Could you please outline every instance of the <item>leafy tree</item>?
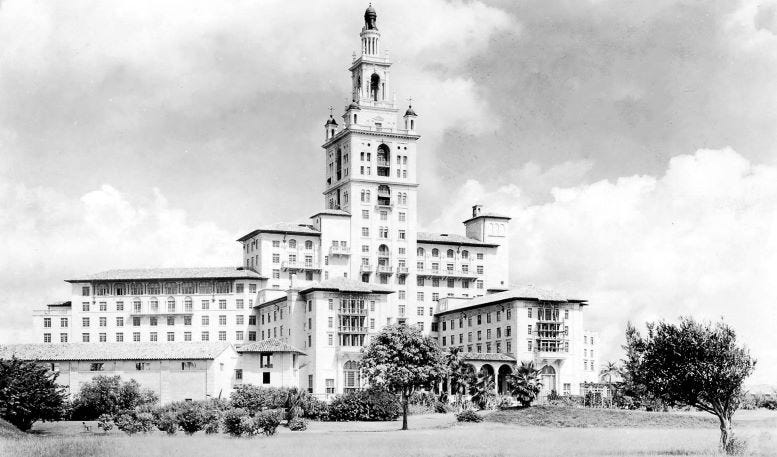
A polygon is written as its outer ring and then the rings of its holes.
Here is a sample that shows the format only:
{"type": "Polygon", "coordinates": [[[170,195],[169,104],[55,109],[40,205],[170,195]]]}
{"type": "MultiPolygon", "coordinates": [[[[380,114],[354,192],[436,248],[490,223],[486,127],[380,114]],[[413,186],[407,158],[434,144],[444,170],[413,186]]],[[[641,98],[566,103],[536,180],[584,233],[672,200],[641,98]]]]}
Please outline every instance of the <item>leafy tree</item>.
{"type": "Polygon", "coordinates": [[[445,363],[448,369],[449,375],[449,381],[451,385],[451,391],[456,397],[456,406],[461,407],[463,403],[463,396],[468,392],[468,386],[474,383],[477,377],[474,367],[470,364],[465,362],[462,350],[458,347],[452,347],[445,356],[445,363]]]}
{"type": "Polygon", "coordinates": [[[644,386],[645,390],[670,405],[686,405],[714,414],[719,418],[721,435],[720,440],[721,448],[726,449],[732,434],[731,418],[741,402],[743,381],[753,372],[755,362],[747,349],[737,346],[735,331],[721,321],[715,324],[698,322],[687,316],[676,325],[663,322],[647,324],[648,333],[644,339],[630,323],[627,328],[627,350],[626,369],[636,385],[644,386]]]}
{"type": "Polygon", "coordinates": [[[0,416],[21,430],[26,431],[30,429],[35,421],[41,420],[46,421],[59,420],[64,413],[66,396],[64,388],[56,384],[58,373],[52,373],[45,367],[33,361],[24,361],[14,357],[10,359],[0,359],[0,416]]]}
{"type": "Polygon", "coordinates": [[[141,388],[138,382],[133,379],[122,383],[121,376],[96,376],[92,381],[85,383],[73,401],[73,418],[79,420],[94,420],[102,414],[109,414],[114,415],[122,411],[131,410],[139,406],[150,405],[157,402],[158,398],[153,391],[141,388]]]}
{"type": "Polygon", "coordinates": [[[531,403],[541,391],[542,385],[538,370],[534,366],[533,362],[521,362],[521,364],[509,378],[509,384],[512,395],[521,403],[522,407],[529,407],[531,403]]]}
{"type": "Polygon", "coordinates": [[[407,419],[409,398],[416,389],[431,387],[435,382],[444,378],[447,374],[447,367],[441,350],[434,339],[423,335],[418,327],[399,324],[387,326],[374,338],[364,352],[361,367],[367,379],[373,387],[386,389],[401,396],[403,416],[402,430],[407,430],[407,419]]]}
{"type": "Polygon", "coordinates": [[[471,396],[471,401],[480,409],[486,409],[488,406],[496,397],[494,376],[483,369],[479,371],[474,379],[474,382],[469,383],[469,392],[471,396]]]}

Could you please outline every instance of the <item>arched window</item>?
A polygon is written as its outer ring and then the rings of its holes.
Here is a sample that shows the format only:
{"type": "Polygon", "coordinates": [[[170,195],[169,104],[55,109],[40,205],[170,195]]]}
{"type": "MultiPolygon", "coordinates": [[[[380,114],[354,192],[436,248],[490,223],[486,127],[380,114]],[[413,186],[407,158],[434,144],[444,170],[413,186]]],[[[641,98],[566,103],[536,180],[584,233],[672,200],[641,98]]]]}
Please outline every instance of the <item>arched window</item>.
{"type": "Polygon", "coordinates": [[[336,169],[336,180],[340,180],[342,176],[342,170],[343,160],[341,148],[336,151],[335,167],[336,169]]]}
{"type": "Polygon", "coordinates": [[[380,185],[378,188],[378,205],[387,205],[385,206],[391,205],[391,192],[389,186],[385,185],[380,185]]]}
{"type": "Polygon", "coordinates": [[[439,250],[437,248],[433,248],[435,249],[432,249],[432,256],[435,257],[439,257],[439,250]]]}
{"type": "Polygon", "coordinates": [[[463,259],[467,259],[469,258],[469,254],[467,250],[463,250],[461,253],[462,260],[463,259]]]}
{"type": "Polygon", "coordinates": [[[378,256],[381,257],[389,257],[389,249],[385,244],[381,244],[379,247],[378,252],[378,256]]]}
{"type": "Polygon", "coordinates": [[[425,255],[425,250],[423,248],[419,247],[418,249],[417,247],[417,256],[421,257],[425,255]]]}
{"type": "Polygon", "coordinates": [[[192,298],[187,296],[187,297],[184,298],[184,311],[187,312],[192,312],[193,308],[192,303],[192,298]]]}
{"type": "Polygon", "coordinates": [[[175,298],[171,296],[167,298],[167,312],[171,312],[169,313],[175,312],[175,298]]]}
{"type": "Polygon", "coordinates": [[[360,388],[360,376],[358,363],[355,361],[347,361],[344,365],[344,391],[347,392],[356,390],[360,388]]]}
{"type": "Polygon", "coordinates": [[[308,250],[312,250],[313,248],[313,242],[309,240],[305,241],[305,249],[308,250]]]}
{"type": "Polygon", "coordinates": [[[357,115],[355,112],[353,115],[353,123],[355,124],[359,123],[357,121],[358,117],[357,119],[357,115]]]}
{"type": "Polygon", "coordinates": [[[368,189],[366,192],[366,201],[369,202],[371,201],[371,193],[368,189]]]}
{"type": "Polygon", "coordinates": [[[156,297],[152,297],[149,302],[150,306],[150,311],[153,312],[158,312],[158,301],[156,297]]]}
{"type": "Polygon", "coordinates": [[[295,239],[292,239],[288,241],[288,247],[292,249],[296,249],[297,245],[297,243],[295,239]]]}
{"type": "Polygon", "coordinates": [[[370,95],[373,101],[378,101],[378,99],[380,88],[380,77],[377,73],[373,73],[370,79],[370,95]]]}
{"type": "Polygon", "coordinates": [[[446,253],[448,259],[449,258],[454,258],[454,251],[452,249],[448,249],[446,253]]]}

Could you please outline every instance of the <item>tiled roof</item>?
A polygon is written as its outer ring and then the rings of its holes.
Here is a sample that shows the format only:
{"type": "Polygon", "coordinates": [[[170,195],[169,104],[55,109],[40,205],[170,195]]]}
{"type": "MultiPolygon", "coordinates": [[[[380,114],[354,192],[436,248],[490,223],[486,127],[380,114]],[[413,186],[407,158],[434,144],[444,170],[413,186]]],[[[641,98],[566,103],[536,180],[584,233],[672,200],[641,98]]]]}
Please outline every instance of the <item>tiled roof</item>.
{"type": "Polygon", "coordinates": [[[246,352],[283,352],[296,353],[306,355],[304,352],[290,345],[283,342],[276,338],[271,338],[243,345],[236,350],[241,353],[246,352]]]}
{"type": "Polygon", "coordinates": [[[578,303],[586,306],[586,300],[569,298],[553,290],[539,288],[532,285],[522,287],[513,288],[504,292],[493,293],[471,299],[467,304],[438,312],[437,314],[443,314],[457,312],[482,306],[516,300],[547,301],[565,303],[578,303]]]}
{"type": "Polygon", "coordinates": [[[252,237],[260,233],[281,233],[314,236],[320,236],[320,232],[308,224],[282,223],[278,223],[269,225],[262,226],[243,236],[236,241],[243,241],[252,237]]]}
{"type": "Polygon", "coordinates": [[[333,209],[328,209],[319,212],[311,216],[311,218],[315,217],[319,215],[327,215],[342,216],[346,216],[350,217],[352,215],[348,212],[343,210],[333,209]]]}
{"type": "Polygon", "coordinates": [[[47,307],[69,307],[72,305],[72,301],[58,301],[60,302],[55,302],[46,304],[47,307]]]}
{"type": "Polygon", "coordinates": [[[489,212],[485,213],[482,213],[478,215],[464,221],[464,223],[474,220],[478,218],[484,217],[509,220],[512,218],[510,217],[505,215],[489,212]]]}
{"type": "Polygon", "coordinates": [[[462,354],[464,360],[475,361],[496,361],[515,362],[516,358],[510,354],[504,353],[486,353],[466,352],[462,354]]]}
{"type": "Polygon", "coordinates": [[[481,246],[488,247],[495,247],[500,246],[497,244],[484,242],[476,239],[456,234],[420,232],[419,232],[417,234],[417,241],[420,243],[447,244],[456,245],[481,246]]]}
{"type": "Polygon", "coordinates": [[[109,270],[75,279],[68,279],[67,282],[97,281],[106,280],[141,280],[176,279],[266,279],[254,271],[245,269],[241,267],[199,267],[197,268],[155,268],[133,269],[117,269],[109,270]]]}
{"type": "Polygon", "coordinates": [[[152,343],[127,342],[125,343],[49,343],[4,345],[0,346],[0,358],[7,359],[14,355],[18,358],[29,360],[57,361],[80,360],[152,360],[213,359],[232,345],[225,342],[180,342],[170,343],[166,342],[152,343]]]}
{"type": "Polygon", "coordinates": [[[345,292],[370,293],[394,293],[393,289],[374,284],[366,283],[360,281],[344,278],[335,278],[312,284],[299,292],[303,294],[318,290],[323,290],[345,292]]]}

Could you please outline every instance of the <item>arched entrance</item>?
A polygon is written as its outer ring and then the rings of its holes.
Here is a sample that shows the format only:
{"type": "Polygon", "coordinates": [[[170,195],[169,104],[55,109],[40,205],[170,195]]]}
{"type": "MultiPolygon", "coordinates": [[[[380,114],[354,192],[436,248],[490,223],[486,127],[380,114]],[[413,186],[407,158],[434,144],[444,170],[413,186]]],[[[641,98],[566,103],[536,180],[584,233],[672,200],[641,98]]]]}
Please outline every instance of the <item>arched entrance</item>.
{"type": "Polygon", "coordinates": [[[539,396],[545,396],[549,395],[552,391],[557,391],[556,382],[556,371],[553,367],[549,365],[545,365],[539,372],[542,384],[542,389],[539,396]]]}
{"type": "Polygon", "coordinates": [[[509,395],[510,391],[508,380],[513,370],[509,365],[503,365],[499,367],[497,379],[497,393],[501,395],[509,395]]]}

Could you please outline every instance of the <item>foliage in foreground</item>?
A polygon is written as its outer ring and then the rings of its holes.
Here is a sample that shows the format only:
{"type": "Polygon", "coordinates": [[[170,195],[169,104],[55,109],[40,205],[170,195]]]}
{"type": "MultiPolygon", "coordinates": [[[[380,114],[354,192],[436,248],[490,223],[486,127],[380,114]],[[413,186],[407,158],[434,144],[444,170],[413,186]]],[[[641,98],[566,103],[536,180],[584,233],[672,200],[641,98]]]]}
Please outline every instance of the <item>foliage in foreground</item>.
{"type": "Polygon", "coordinates": [[[298,416],[311,419],[325,419],[327,414],[327,404],[305,391],[293,388],[262,387],[250,384],[246,384],[237,387],[230,397],[230,405],[234,408],[238,408],[253,412],[269,409],[285,409],[289,420],[298,416]]]}
{"type": "Polygon", "coordinates": [[[721,435],[720,440],[721,449],[727,450],[732,433],[731,417],[740,405],[744,380],[752,373],[755,363],[748,350],[737,345],[735,331],[721,321],[715,324],[697,322],[691,318],[681,318],[678,325],[663,322],[647,324],[648,334],[644,339],[630,323],[627,328],[627,358],[625,367],[629,374],[630,381],[671,406],[690,406],[716,415],[719,419],[721,435]]]}
{"type": "Polygon", "coordinates": [[[235,437],[248,436],[253,436],[261,434],[268,436],[274,435],[281,422],[283,414],[282,410],[267,410],[258,412],[252,416],[244,409],[238,408],[234,408],[226,411],[224,415],[223,422],[224,431],[230,435],[235,437]]]}
{"type": "Polygon", "coordinates": [[[23,431],[29,430],[35,421],[41,420],[46,421],[59,420],[65,412],[65,390],[56,384],[58,373],[52,373],[46,368],[35,362],[21,360],[14,357],[10,359],[0,359],[0,416],[13,425],[23,431]]]}
{"type": "Polygon", "coordinates": [[[465,409],[457,414],[456,418],[458,422],[482,422],[484,418],[479,415],[473,410],[469,409],[465,409]]]}
{"type": "Polygon", "coordinates": [[[443,354],[434,338],[423,335],[419,327],[404,325],[390,325],[383,328],[380,333],[373,338],[364,352],[361,362],[361,367],[370,385],[400,395],[403,421],[402,430],[407,430],[407,418],[409,406],[409,398],[416,390],[431,387],[433,383],[443,378],[449,372],[443,354]]]}
{"type": "Polygon", "coordinates": [[[537,396],[541,390],[542,386],[540,379],[539,372],[535,367],[533,362],[522,362],[513,374],[509,376],[508,381],[511,393],[523,407],[529,407],[531,403],[537,396]]]}
{"type": "Polygon", "coordinates": [[[397,396],[387,391],[375,389],[367,389],[349,392],[335,397],[331,402],[328,409],[328,420],[333,421],[387,421],[396,419],[402,414],[397,396]]]}
{"type": "Polygon", "coordinates": [[[73,401],[71,416],[75,420],[95,420],[102,414],[116,415],[122,412],[157,403],[159,398],[152,390],[141,388],[140,384],[133,379],[122,383],[121,376],[97,376],[83,385],[73,401]]]}

